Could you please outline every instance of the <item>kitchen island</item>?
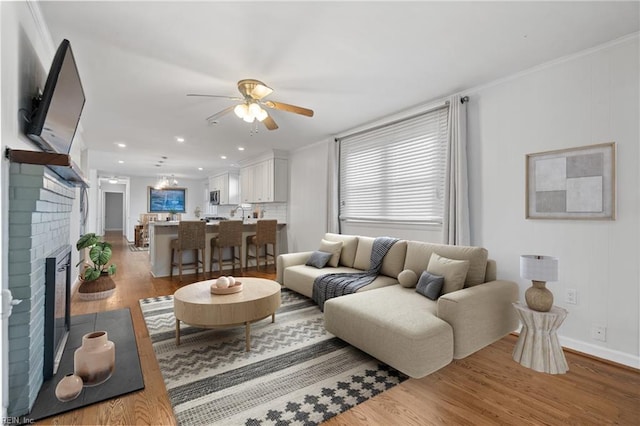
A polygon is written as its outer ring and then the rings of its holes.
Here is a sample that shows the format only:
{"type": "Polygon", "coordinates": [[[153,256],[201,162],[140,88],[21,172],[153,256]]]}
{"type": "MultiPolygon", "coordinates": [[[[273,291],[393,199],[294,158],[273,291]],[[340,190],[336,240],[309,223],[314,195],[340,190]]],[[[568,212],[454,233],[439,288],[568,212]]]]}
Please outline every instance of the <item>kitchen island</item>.
{"type": "MultiPolygon", "coordinates": [[[[149,252],[151,267],[151,272],[154,277],[165,277],[170,275],[171,255],[170,243],[172,239],[176,239],[178,235],[178,221],[158,221],[149,223],[149,252]]],[[[212,221],[207,223],[206,228],[206,233],[205,256],[204,260],[205,272],[209,272],[209,261],[211,254],[210,241],[218,232],[218,227],[219,221],[212,221]]],[[[241,255],[243,268],[245,264],[246,237],[255,234],[256,230],[256,220],[250,220],[246,219],[243,225],[243,233],[241,255]]],[[[279,222],[277,226],[277,251],[276,255],[287,252],[286,224],[279,222]]],[[[185,251],[183,254],[185,263],[193,261],[194,255],[193,251],[185,251]]],[[[228,259],[231,255],[231,248],[226,248],[223,253],[223,258],[228,259]]],[[[225,265],[225,270],[231,271],[231,267],[225,265]]],[[[173,274],[177,276],[177,269],[176,267],[173,274]]],[[[255,266],[253,263],[248,266],[255,266]]],[[[194,273],[187,270],[188,273],[194,273]]]]}

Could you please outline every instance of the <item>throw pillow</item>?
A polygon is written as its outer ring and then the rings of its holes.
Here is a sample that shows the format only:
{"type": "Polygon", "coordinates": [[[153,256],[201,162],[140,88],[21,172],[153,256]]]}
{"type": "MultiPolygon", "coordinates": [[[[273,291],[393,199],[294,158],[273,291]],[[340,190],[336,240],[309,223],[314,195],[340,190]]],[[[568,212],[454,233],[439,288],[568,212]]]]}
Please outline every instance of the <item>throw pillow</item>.
{"type": "Polygon", "coordinates": [[[441,292],[444,285],[444,277],[432,274],[424,270],[416,286],[416,292],[432,300],[437,300],[441,292]]]}
{"type": "Polygon", "coordinates": [[[311,255],[307,261],[305,265],[315,267],[319,269],[324,268],[331,258],[333,256],[332,253],[329,253],[321,251],[314,251],[311,255]]]}
{"type": "Polygon", "coordinates": [[[337,267],[339,262],[341,252],[343,243],[341,241],[335,242],[322,239],[319,251],[327,252],[332,254],[332,256],[328,263],[329,266],[333,267],[337,267]]]}
{"type": "Polygon", "coordinates": [[[415,287],[418,280],[417,274],[411,269],[407,269],[402,271],[398,274],[398,281],[400,285],[406,288],[410,288],[415,287]]]}
{"type": "Polygon", "coordinates": [[[450,293],[462,289],[464,285],[470,261],[466,260],[455,260],[443,257],[435,253],[432,253],[426,270],[430,273],[436,275],[444,276],[444,285],[442,290],[442,294],[450,293]]]}

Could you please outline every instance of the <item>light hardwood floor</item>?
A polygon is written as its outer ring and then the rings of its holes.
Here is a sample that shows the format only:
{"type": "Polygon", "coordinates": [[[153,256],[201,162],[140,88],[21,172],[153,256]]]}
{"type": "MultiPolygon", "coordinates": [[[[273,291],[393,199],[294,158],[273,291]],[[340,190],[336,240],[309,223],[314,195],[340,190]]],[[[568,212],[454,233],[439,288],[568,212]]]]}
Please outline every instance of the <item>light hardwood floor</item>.
{"type": "MultiPolygon", "coordinates": [[[[446,367],[422,379],[411,379],[328,421],[326,425],[498,425],[602,425],[607,424],[640,425],[640,372],[567,352],[566,356],[570,370],[565,375],[547,375],[522,367],[510,358],[517,337],[507,337],[462,360],[456,360],[446,367]]],[[[113,262],[118,266],[116,293],[107,300],[86,302],[72,298],[72,315],[130,307],[145,383],[144,390],[43,420],[38,424],[81,425],[97,424],[108,425],[172,425],[176,422],[138,303],[138,299],[171,294],[182,285],[176,280],[151,278],[147,252],[130,252],[122,236],[108,234],[107,238],[114,246],[113,262]]],[[[252,269],[247,275],[273,279],[276,273],[271,268],[261,274],[252,269]]],[[[183,278],[183,285],[204,279],[193,274],[183,278]]]]}

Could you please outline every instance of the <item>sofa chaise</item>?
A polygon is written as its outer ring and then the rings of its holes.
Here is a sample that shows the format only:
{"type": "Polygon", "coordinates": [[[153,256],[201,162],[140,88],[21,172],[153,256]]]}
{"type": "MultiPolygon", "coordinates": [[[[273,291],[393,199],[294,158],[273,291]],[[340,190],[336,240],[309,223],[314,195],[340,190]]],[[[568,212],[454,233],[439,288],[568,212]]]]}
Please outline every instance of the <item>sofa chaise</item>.
{"type": "MultiPolygon", "coordinates": [[[[423,377],[447,365],[454,359],[463,358],[490,344],[516,329],[519,325],[518,318],[512,303],[519,300],[519,290],[515,282],[496,279],[496,263],[488,258],[487,250],[481,247],[453,246],[415,241],[400,240],[394,244],[383,259],[380,274],[370,284],[359,289],[356,293],[330,299],[324,304],[325,326],[329,332],[411,377],[423,377]],[[439,278],[436,274],[424,273],[432,269],[445,272],[443,293],[433,300],[416,291],[416,283],[423,290],[423,279],[439,278]],[[453,269],[467,265],[466,275],[460,275],[461,268],[450,279],[449,264],[453,264],[453,269]],[[448,285],[461,278],[460,289],[448,285]]],[[[286,287],[308,297],[312,296],[314,279],[320,275],[343,272],[361,272],[368,269],[375,238],[327,233],[322,241],[321,252],[303,252],[283,254],[277,257],[277,281],[286,287]],[[308,265],[312,258],[326,252],[330,253],[332,266],[308,265]]]]}

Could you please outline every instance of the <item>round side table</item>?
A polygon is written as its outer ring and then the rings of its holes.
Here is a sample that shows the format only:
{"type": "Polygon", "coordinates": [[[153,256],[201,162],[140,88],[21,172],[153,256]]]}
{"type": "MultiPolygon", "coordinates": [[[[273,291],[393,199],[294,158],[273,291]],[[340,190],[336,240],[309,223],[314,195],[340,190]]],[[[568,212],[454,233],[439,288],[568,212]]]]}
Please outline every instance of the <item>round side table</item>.
{"type": "Polygon", "coordinates": [[[522,323],[522,328],[516,345],[513,352],[513,359],[522,365],[537,371],[552,374],[564,374],[569,369],[563,352],[558,340],[556,332],[563,322],[569,312],[564,309],[554,305],[549,312],[539,312],[519,303],[513,303],[522,323]]]}

